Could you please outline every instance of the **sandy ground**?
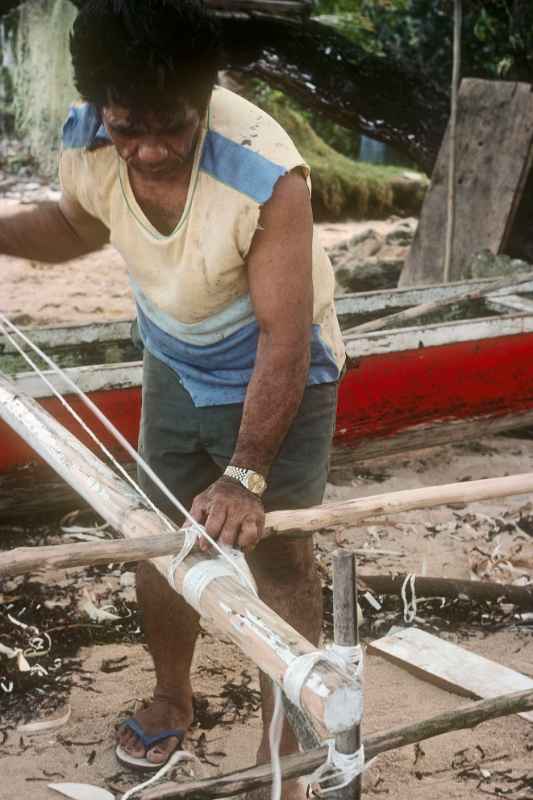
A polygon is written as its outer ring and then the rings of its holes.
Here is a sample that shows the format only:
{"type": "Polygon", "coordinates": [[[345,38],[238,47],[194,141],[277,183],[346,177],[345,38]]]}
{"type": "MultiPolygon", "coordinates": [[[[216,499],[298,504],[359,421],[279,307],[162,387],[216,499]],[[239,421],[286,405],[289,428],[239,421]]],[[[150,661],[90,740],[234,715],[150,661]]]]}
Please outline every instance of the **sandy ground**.
{"type": "MultiPolygon", "coordinates": [[[[85,782],[116,789],[133,785],[136,779],[120,770],[114,758],[114,731],[117,721],[133,711],[141,700],[150,695],[153,676],[150,658],[142,644],[93,646],[82,651],[82,666],[91,676],[93,689],[89,694],[80,684],[70,692],[71,718],[62,729],[39,736],[27,736],[8,729],[0,740],[0,800],[49,800],[56,795],[46,788],[49,780],[85,782]],[[127,656],[126,668],[116,674],[101,671],[103,660],[127,656]]],[[[532,553],[532,536],[512,526],[522,516],[533,516],[528,496],[502,501],[407,513],[363,527],[316,535],[317,556],[326,575],[331,552],[339,543],[358,548],[361,574],[412,572],[428,575],[468,578],[476,561],[499,546],[503,553],[520,543],[524,553],[532,553]],[[511,522],[495,529],[493,519],[511,522]]],[[[365,775],[365,796],[382,796],[397,800],[468,800],[486,795],[519,799],[533,798],[533,725],[517,715],[485,724],[472,731],[456,732],[381,756],[365,775]]],[[[47,325],[127,317],[133,313],[124,266],[110,248],[97,255],[58,267],[0,258],[1,283],[0,308],[21,324],[47,325]]],[[[326,499],[330,501],[454,481],[533,471],[533,442],[496,437],[474,445],[450,446],[343,470],[341,483],[329,484],[326,499]]],[[[375,655],[366,659],[364,732],[368,734],[423,719],[466,703],[464,698],[424,681],[375,655]]],[[[502,625],[470,624],[470,619],[438,623],[421,602],[417,624],[472,651],[533,677],[533,628],[510,612],[502,625]]],[[[205,732],[206,774],[211,775],[252,764],[259,738],[260,720],[257,712],[244,721],[218,725],[205,732]]],[[[242,670],[249,670],[257,687],[253,664],[208,628],[198,647],[194,669],[195,691],[221,703],[221,685],[230,678],[239,682],[242,670]]],[[[383,635],[402,620],[398,609],[372,616],[360,629],[364,643],[383,635]]],[[[361,223],[321,226],[328,243],[361,230],[361,223]]],[[[196,741],[203,732],[195,726],[191,735],[196,741]]],[[[57,582],[69,575],[63,573],[53,576],[57,582]]],[[[89,584],[98,593],[98,578],[89,584]]]]}

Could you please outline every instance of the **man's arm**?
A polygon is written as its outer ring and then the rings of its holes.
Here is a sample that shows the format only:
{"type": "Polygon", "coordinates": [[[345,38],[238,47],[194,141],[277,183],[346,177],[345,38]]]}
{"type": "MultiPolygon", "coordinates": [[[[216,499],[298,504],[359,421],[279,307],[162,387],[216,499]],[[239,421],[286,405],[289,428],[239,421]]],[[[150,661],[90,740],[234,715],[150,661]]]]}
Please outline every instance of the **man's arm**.
{"type": "MultiPolygon", "coordinates": [[[[313,224],[309,193],[304,177],[297,173],[290,173],[279,180],[272,197],[264,207],[248,258],[248,270],[250,293],[260,331],[255,368],[247,391],[242,421],[236,448],[230,463],[259,472],[266,477],[300,405],[308,375],[313,306],[312,257],[313,224]]],[[[236,543],[245,548],[254,546],[263,534],[264,512],[260,500],[235,482],[222,478],[195,499],[192,509],[194,517],[204,523],[209,534],[227,545],[236,543]]]]}
{"type": "Polygon", "coordinates": [[[43,202],[28,210],[0,218],[0,254],[51,263],[58,263],[82,256],[101,248],[109,241],[109,231],[101,222],[87,213],[77,201],[67,195],[63,195],[58,202],[43,202]]]}

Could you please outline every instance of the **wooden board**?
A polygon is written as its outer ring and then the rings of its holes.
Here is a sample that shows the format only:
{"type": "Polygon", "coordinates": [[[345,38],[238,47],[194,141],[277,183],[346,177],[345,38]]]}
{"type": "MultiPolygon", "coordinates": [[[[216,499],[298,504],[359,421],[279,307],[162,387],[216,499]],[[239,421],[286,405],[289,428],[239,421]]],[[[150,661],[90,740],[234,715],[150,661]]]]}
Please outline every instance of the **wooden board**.
{"type": "MultiPolygon", "coordinates": [[[[533,95],[530,84],[486,81],[469,79],[462,82],[459,100],[457,127],[457,170],[455,198],[456,210],[455,232],[450,275],[452,281],[468,278],[467,265],[474,253],[487,249],[496,254],[503,252],[531,164],[533,139],[533,127],[530,123],[533,113],[533,95]]],[[[401,286],[442,282],[446,231],[449,148],[449,129],[445,136],[421,213],[420,222],[400,280],[401,286]]]]}
{"type": "Polygon", "coordinates": [[[486,300],[488,307],[499,312],[517,312],[527,314],[533,314],[533,301],[529,299],[516,294],[510,294],[506,295],[499,295],[489,296],[486,300]]]}
{"type": "MultiPolygon", "coordinates": [[[[393,628],[387,636],[367,646],[370,654],[383,656],[421,678],[463,695],[479,698],[492,698],[511,692],[533,689],[533,680],[522,674],[451,643],[442,640],[415,627],[405,629],[393,628]]],[[[519,715],[533,723],[533,712],[524,712],[519,715]]]]}

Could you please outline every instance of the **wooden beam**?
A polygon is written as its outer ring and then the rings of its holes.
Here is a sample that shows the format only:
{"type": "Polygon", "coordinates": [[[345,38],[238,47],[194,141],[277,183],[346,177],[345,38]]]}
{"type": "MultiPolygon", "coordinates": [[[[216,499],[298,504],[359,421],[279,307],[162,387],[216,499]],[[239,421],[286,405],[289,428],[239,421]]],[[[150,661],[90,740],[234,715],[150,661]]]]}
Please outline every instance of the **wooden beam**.
{"type": "MultiPolygon", "coordinates": [[[[177,544],[181,536],[177,528],[148,508],[138,493],[115,474],[32,399],[21,395],[10,382],[0,376],[0,416],[20,435],[66,480],[77,490],[105,520],[124,536],[135,540],[173,531],[177,544]]],[[[283,685],[283,680],[289,666],[297,657],[312,652],[316,649],[239,582],[235,577],[224,576],[212,580],[204,590],[199,604],[202,615],[210,620],[279,685],[283,685]]],[[[320,736],[330,736],[351,728],[356,720],[352,711],[360,693],[347,672],[325,661],[319,661],[311,671],[301,693],[302,707],[320,736]]],[[[192,567],[208,564],[211,559],[193,551],[175,571],[174,589],[181,593],[185,577],[192,567]]],[[[150,560],[166,580],[172,560],[171,556],[157,556],[150,560]]]]}
{"type": "MultiPolygon", "coordinates": [[[[288,535],[295,537],[306,536],[318,530],[359,524],[368,518],[460,502],[474,502],[533,493],[533,472],[516,475],[392,492],[314,507],[309,509],[272,512],[267,514],[265,536],[288,535]]],[[[17,548],[0,555],[0,575],[16,575],[40,569],[52,569],[118,561],[134,561],[169,555],[179,550],[180,534],[176,532],[157,536],[162,530],[154,522],[144,537],[140,530],[133,541],[118,540],[43,547],[17,548]]],[[[96,510],[106,519],[105,504],[96,510]]],[[[119,487],[124,486],[112,472],[108,471],[119,487]]],[[[41,414],[48,416],[40,407],[35,406],[41,414]]],[[[3,402],[0,394],[0,417],[3,402]]],[[[100,463],[90,452],[89,457],[100,463]]],[[[2,381],[0,377],[0,392],[2,387],[2,381]]],[[[154,516],[152,512],[143,512],[154,516]]]]}
{"type": "MultiPolygon", "coordinates": [[[[457,730],[472,728],[485,721],[533,709],[533,690],[502,695],[493,699],[475,702],[416,723],[402,726],[365,737],[364,743],[367,760],[380,754],[457,730]]],[[[163,784],[155,788],[144,790],[139,800],[207,800],[211,798],[228,797],[271,785],[271,765],[268,763],[216,777],[202,780],[163,784]]],[[[326,747],[282,758],[283,779],[288,780],[308,774],[321,765],[327,756],[326,747]]]]}
{"type": "Polygon", "coordinates": [[[305,532],[343,525],[357,524],[369,516],[384,515],[460,502],[474,502],[533,492],[533,473],[526,473],[506,477],[456,483],[385,493],[297,511],[280,511],[270,513],[267,518],[267,528],[269,533],[305,532]]]}
{"type": "MultiPolygon", "coordinates": [[[[483,602],[501,602],[510,603],[524,610],[533,610],[533,584],[521,586],[482,581],[462,580],[451,578],[429,577],[422,577],[416,576],[416,592],[419,597],[444,597],[452,599],[462,597],[472,601],[483,602]]],[[[381,595],[400,594],[406,575],[359,575],[359,584],[381,595]]]]}

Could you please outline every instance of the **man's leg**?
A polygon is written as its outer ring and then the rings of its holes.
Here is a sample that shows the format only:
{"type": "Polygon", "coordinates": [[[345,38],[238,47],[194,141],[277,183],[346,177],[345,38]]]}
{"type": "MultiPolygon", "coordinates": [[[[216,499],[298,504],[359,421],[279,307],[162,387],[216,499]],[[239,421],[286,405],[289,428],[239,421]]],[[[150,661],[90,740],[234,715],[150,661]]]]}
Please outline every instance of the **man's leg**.
{"type": "MultiPolygon", "coordinates": [[[[318,647],[322,623],[322,591],[314,557],[312,540],[292,542],[281,539],[265,540],[249,557],[249,563],[257,583],[259,594],[264,602],[314,645],[318,647]]],[[[270,761],[269,731],[274,705],[274,694],[271,679],[260,672],[262,700],[263,733],[257,756],[258,763],[270,761]]],[[[285,720],[280,750],[282,756],[298,751],[298,742],[290,726],[285,720]]],[[[286,784],[285,791],[287,797],[296,797],[294,785],[286,784]]]]}
{"type": "MultiPolygon", "coordinates": [[[[302,403],[269,476],[268,488],[264,497],[265,509],[269,511],[310,507],[321,503],[327,479],[330,450],[336,415],[337,387],[331,383],[307,388],[302,403]]],[[[312,539],[292,541],[280,537],[263,541],[248,558],[261,598],[276,612],[314,645],[318,645],[322,623],[322,591],[314,557],[312,539]]],[[[268,734],[273,710],[273,691],[270,679],[261,673],[263,733],[257,756],[258,763],[268,761],[270,757],[268,734]]],[[[226,418],[210,416],[211,426],[220,425],[218,448],[210,447],[210,455],[224,467],[224,448],[231,455],[231,443],[224,444],[224,437],[229,436],[232,426],[231,407],[225,407],[226,418]]],[[[289,725],[285,722],[280,751],[282,755],[298,751],[298,743],[289,725]]],[[[306,792],[295,782],[289,782],[284,785],[284,800],[303,800],[306,792]]],[[[261,800],[270,797],[270,791],[256,791],[247,796],[252,800],[261,800]]]]}
{"type": "MultiPolygon", "coordinates": [[[[145,637],[156,670],[156,685],[152,704],[134,716],[146,735],[156,735],[163,731],[180,728],[186,730],[192,724],[193,712],[190,668],[199,627],[198,614],[172,589],[151,563],[141,562],[137,570],[137,597],[144,614],[145,637]]],[[[216,479],[220,471],[198,444],[199,426],[195,407],[174,372],[145,352],[143,383],[143,411],[139,452],[185,507],[189,508],[195,496],[216,479]]],[[[126,727],[119,732],[119,742],[130,755],[147,758],[156,764],[165,761],[177,745],[177,739],[171,736],[147,750],[133,731],[126,727]]],[[[138,476],[141,487],[162,510],[181,523],[176,511],[141,469],[138,476]]]]}

